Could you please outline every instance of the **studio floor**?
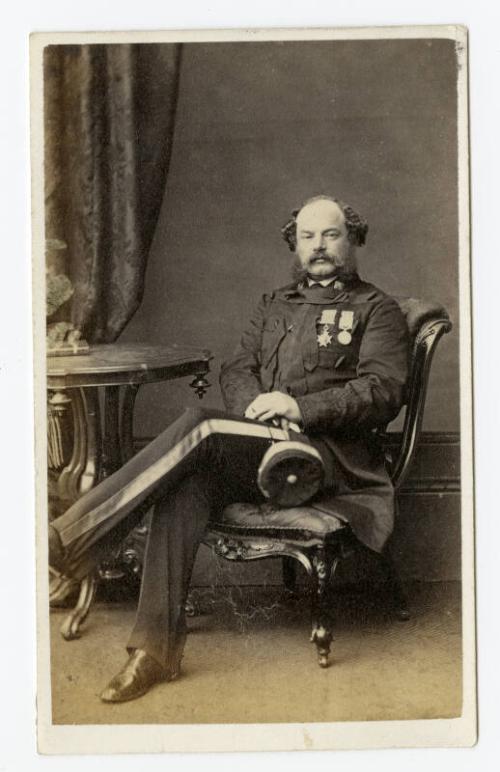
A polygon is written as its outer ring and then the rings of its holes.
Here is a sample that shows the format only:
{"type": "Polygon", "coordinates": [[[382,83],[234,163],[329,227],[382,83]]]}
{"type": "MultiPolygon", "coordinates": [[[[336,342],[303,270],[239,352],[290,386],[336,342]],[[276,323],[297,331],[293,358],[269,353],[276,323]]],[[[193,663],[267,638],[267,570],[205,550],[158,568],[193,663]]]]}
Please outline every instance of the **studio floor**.
{"type": "Polygon", "coordinates": [[[305,595],[294,602],[284,596],[282,587],[222,587],[194,590],[194,597],[199,613],[188,621],[190,627],[180,680],[156,686],[141,699],[117,705],[102,704],[97,696],[126,659],[125,645],[134,617],[135,601],[101,601],[94,606],[79,640],[65,642],[58,633],[65,611],[61,609],[51,611],[52,706],[54,724],[150,724],[354,721],[447,718],[461,715],[461,640],[460,585],[455,582],[415,583],[407,586],[412,616],[409,622],[397,622],[390,617],[376,590],[365,596],[344,586],[331,602],[336,622],[330,668],[319,669],[314,646],[309,641],[309,611],[305,595]]]}

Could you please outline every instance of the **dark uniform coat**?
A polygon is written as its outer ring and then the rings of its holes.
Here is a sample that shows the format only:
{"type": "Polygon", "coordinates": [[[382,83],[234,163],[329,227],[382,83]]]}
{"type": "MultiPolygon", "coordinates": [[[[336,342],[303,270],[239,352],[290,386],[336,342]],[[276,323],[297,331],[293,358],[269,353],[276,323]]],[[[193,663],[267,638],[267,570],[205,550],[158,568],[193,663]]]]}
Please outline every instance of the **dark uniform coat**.
{"type": "Polygon", "coordinates": [[[397,303],[382,291],[354,275],[325,287],[293,283],[262,297],[234,354],[222,367],[220,382],[227,411],[242,415],[253,399],[262,392],[281,391],[289,394],[297,400],[302,415],[303,431],[321,454],[326,470],[325,488],[313,502],[314,506],[348,521],[359,539],[372,549],[380,551],[392,530],[394,517],[394,492],[385,464],[384,454],[377,433],[397,416],[403,403],[408,363],[408,334],[406,322],[397,303]]]}

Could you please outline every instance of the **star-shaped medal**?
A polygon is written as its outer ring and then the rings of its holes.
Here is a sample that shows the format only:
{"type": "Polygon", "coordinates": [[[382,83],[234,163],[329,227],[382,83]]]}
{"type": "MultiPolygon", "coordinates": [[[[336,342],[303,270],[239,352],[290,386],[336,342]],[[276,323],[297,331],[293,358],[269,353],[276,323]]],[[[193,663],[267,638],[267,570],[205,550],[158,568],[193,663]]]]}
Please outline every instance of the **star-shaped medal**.
{"type": "Polygon", "coordinates": [[[317,335],[317,340],[320,347],[327,347],[332,341],[332,337],[329,332],[327,327],[324,327],[322,332],[317,335]]]}

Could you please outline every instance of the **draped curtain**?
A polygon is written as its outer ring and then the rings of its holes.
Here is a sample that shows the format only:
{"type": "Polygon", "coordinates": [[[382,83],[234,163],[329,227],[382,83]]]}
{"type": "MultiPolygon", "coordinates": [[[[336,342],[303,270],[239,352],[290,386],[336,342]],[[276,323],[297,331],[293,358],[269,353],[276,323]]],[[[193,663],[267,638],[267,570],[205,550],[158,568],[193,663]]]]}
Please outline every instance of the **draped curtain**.
{"type": "Polygon", "coordinates": [[[112,342],[120,333],[142,301],[146,263],[162,200],[171,152],[179,80],[180,46],[175,44],[109,44],[103,45],[48,46],[44,53],[45,205],[45,227],[48,269],[57,274],[66,273],[73,285],[73,296],[60,310],[59,317],[72,322],[88,342],[112,342]]]}

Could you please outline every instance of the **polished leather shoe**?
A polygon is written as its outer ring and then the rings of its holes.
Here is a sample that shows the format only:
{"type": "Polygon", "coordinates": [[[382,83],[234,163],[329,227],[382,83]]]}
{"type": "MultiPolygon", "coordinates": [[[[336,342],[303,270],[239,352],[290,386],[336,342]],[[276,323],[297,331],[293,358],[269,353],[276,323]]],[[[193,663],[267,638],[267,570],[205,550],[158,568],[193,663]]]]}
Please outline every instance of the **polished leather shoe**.
{"type": "Polygon", "coordinates": [[[170,672],[161,667],[156,660],[141,649],[136,649],[120,672],[113,678],[101,694],[100,698],[103,702],[116,703],[135,699],[143,695],[156,683],[172,680],[177,677],[178,672],[170,672]]]}

